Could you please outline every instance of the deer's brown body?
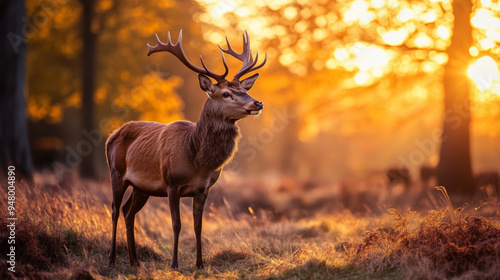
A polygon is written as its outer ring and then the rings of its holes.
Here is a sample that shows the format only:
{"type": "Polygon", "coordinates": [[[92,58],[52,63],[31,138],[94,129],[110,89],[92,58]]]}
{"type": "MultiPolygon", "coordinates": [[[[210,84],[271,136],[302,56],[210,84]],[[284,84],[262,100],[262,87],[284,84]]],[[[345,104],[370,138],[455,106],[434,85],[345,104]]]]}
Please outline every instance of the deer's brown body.
{"type": "Polygon", "coordinates": [[[138,265],[135,247],[134,232],[134,224],[135,214],[142,209],[150,196],[168,197],[171,214],[174,237],[173,257],[171,265],[174,269],[178,267],[178,240],[181,227],[179,205],[180,197],[193,197],[193,211],[197,248],[197,267],[202,269],[201,236],[203,207],[210,188],[218,179],[223,168],[231,159],[236,151],[240,135],[236,122],[249,115],[258,115],[263,108],[263,104],[246,94],[258,77],[256,74],[240,82],[239,77],[262,66],[265,62],[256,67],[249,49],[248,33],[244,45],[243,54],[234,53],[228,42],[228,49],[222,51],[230,54],[243,61],[244,66],[230,83],[224,79],[228,71],[224,60],[225,74],[217,75],[209,71],[202,62],[204,69],[199,68],[188,61],[182,51],[182,32],[177,45],[171,45],[170,34],[168,45],[159,42],[158,46],[150,47],[148,54],[159,51],[167,51],[172,53],[188,67],[199,74],[200,88],[209,95],[197,123],[179,121],[168,124],[149,122],[129,122],[113,133],[108,139],[106,145],[106,154],[110,171],[113,194],[112,214],[113,230],[110,264],[115,264],[116,233],[119,211],[125,191],[130,186],[134,187],[132,193],[122,207],[126,223],[129,257],[131,265],[138,265]],[[207,76],[217,80],[217,84],[213,84],[207,76]]]}

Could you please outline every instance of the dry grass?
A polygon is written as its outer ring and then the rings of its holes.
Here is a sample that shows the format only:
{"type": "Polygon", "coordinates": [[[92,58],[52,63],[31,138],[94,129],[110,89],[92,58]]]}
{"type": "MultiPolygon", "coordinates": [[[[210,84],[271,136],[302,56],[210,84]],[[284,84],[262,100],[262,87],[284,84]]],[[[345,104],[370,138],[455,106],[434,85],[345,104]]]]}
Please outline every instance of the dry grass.
{"type": "MultiPolygon", "coordinates": [[[[327,203],[338,204],[342,202],[335,195],[342,197],[343,193],[330,189],[324,192],[332,196],[321,196],[321,190],[312,189],[309,193],[317,197],[300,200],[301,187],[285,185],[249,181],[245,187],[242,178],[226,178],[212,193],[204,218],[203,241],[205,271],[195,270],[195,245],[189,199],[183,199],[181,218],[183,226],[180,243],[179,271],[169,271],[172,247],[171,221],[167,200],[152,198],[136,218],[136,236],[141,264],[139,268],[129,267],[123,219],[119,222],[117,264],[113,268],[106,265],[111,236],[110,187],[107,182],[76,180],[71,190],[59,189],[49,175],[37,174],[36,187],[30,190],[27,186],[18,183],[17,206],[18,225],[16,229],[18,270],[15,276],[30,279],[162,279],[178,278],[219,279],[263,278],[268,279],[348,279],[356,278],[411,279],[493,279],[500,274],[500,216],[482,217],[471,208],[454,210],[451,204],[439,210],[412,212],[393,209],[381,209],[380,204],[366,214],[354,214],[348,209],[327,203]],[[250,194],[249,187],[261,192],[258,196],[250,194]]],[[[6,270],[6,262],[0,262],[0,278],[13,278],[6,270]]],[[[3,230],[0,236],[0,250],[5,253],[7,235],[3,230]]],[[[5,188],[1,188],[0,209],[6,209],[5,188]]],[[[5,228],[5,216],[1,216],[0,227],[5,228]]],[[[354,193],[347,199],[355,204],[354,193]]],[[[444,191],[441,196],[446,202],[447,198],[444,191]]],[[[497,204],[488,207],[498,210],[497,204]]]]}

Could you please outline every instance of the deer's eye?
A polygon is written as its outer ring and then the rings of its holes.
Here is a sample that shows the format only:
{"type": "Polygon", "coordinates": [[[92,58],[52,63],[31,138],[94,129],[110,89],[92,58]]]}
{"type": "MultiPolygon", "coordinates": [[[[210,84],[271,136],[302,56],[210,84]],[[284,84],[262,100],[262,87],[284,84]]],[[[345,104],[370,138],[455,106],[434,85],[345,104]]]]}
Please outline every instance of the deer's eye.
{"type": "Polygon", "coordinates": [[[230,94],[226,92],[224,92],[222,96],[224,97],[222,98],[226,98],[230,97],[230,94]]]}

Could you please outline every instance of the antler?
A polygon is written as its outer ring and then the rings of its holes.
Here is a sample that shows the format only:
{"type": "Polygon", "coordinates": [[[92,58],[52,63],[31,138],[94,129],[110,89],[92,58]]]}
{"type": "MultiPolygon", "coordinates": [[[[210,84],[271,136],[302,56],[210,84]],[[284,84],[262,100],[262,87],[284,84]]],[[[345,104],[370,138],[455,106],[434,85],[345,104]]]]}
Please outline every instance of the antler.
{"type": "Polygon", "coordinates": [[[258,59],[258,51],[256,54],[255,60],[254,60],[250,46],[249,36],[247,30],[243,36],[243,50],[241,54],[234,51],[226,36],[227,48],[226,50],[219,46],[221,50],[223,64],[226,71],[221,75],[216,74],[208,69],[200,54],[200,58],[203,69],[195,65],[188,60],[184,52],[182,45],[182,28],[179,34],[179,38],[176,44],[173,44],[171,40],[170,32],[168,32],[168,41],[166,44],[160,41],[160,40],[157,34],[156,37],[158,43],[155,47],[148,44],[148,56],[156,52],[166,51],[173,54],[186,66],[194,72],[206,75],[214,79],[218,82],[224,81],[228,73],[228,67],[225,60],[224,53],[230,54],[232,56],[243,62],[243,66],[234,77],[233,80],[239,80],[240,77],[252,71],[254,71],[264,66],[267,60],[267,52],[263,62],[256,66],[258,59]]]}
{"type": "Polygon", "coordinates": [[[222,52],[229,54],[234,57],[243,62],[243,66],[239,71],[234,77],[233,80],[239,80],[240,77],[250,72],[258,69],[262,67],[266,63],[267,59],[267,52],[263,62],[257,66],[255,66],[258,60],[258,52],[256,53],[255,62],[250,47],[250,42],[248,33],[245,29],[245,34],[243,34],[243,49],[242,53],[238,53],[233,50],[226,36],[226,40],[227,44],[227,49],[223,49],[223,48],[219,46],[222,52]]]}
{"type": "Polygon", "coordinates": [[[148,56],[156,52],[166,51],[171,53],[175,56],[186,66],[193,71],[197,73],[206,75],[214,79],[218,82],[224,81],[228,73],[228,67],[225,60],[224,54],[221,50],[223,65],[224,63],[225,71],[223,75],[219,75],[209,70],[206,66],[200,54],[200,58],[203,69],[195,65],[188,60],[184,52],[182,44],[182,28],[179,34],[179,38],[176,44],[173,44],[171,40],[170,32],[168,32],[168,40],[167,44],[160,41],[160,40],[157,34],[156,37],[158,44],[155,46],[150,46],[148,43],[148,56]]]}

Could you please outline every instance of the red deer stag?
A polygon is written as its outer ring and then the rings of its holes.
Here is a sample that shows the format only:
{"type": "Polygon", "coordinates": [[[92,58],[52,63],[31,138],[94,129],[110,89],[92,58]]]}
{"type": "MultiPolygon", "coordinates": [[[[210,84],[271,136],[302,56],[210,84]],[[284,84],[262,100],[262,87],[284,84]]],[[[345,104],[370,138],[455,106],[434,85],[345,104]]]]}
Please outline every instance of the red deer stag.
{"type": "Polygon", "coordinates": [[[243,50],[241,54],[234,51],[226,37],[227,49],[220,48],[225,72],[219,75],[209,70],[200,55],[202,68],[195,65],[187,59],[182,46],[182,29],[177,44],[172,43],[169,32],[167,44],[162,43],[157,36],[157,46],[148,46],[148,56],[156,52],[170,52],[187,67],[198,74],[200,88],[209,95],[197,122],[179,121],[168,124],[135,121],[127,123],[113,133],[107,140],[106,147],[107,162],[110,170],[113,195],[112,210],[112,246],[109,259],[111,265],[115,263],[116,247],[116,233],[120,207],[126,189],[131,185],[134,190],[123,206],[126,226],[128,249],[130,264],[134,266],[139,264],[136,254],[134,236],[134,219],[137,212],[141,210],[150,196],[168,197],[172,220],[174,242],[171,269],[178,269],[178,246],[181,224],[179,207],[180,197],[193,197],[193,212],[197,254],[196,263],[197,268],[203,268],[201,241],[202,221],[203,208],[210,188],[218,179],[224,166],[228,164],[236,152],[240,134],[236,121],[251,115],[259,115],[263,107],[263,103],[255,100],[247,93],[259,76],[258,73],[240,81],[241,76],[263,67],[267,60],[267,53],[263,62],[256,66],[258,59],[258,53],[253,57],[247,31],[243,36],[243,50]],[[228,68],[224,56],[224,52],[243,62],[243,66],[230,82],[225,79],[228,73],[228,68]],[[212,83],[211,78],[217,83],[212,83]]]}

